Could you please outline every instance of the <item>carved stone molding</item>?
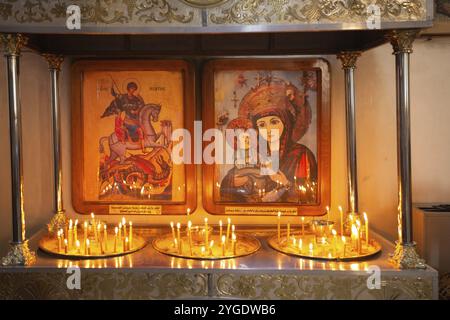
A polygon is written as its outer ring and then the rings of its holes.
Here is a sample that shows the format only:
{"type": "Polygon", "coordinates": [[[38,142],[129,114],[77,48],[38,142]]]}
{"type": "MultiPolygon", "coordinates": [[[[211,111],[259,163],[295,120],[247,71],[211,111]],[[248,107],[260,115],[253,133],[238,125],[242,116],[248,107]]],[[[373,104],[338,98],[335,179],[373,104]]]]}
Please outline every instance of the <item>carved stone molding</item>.
{"type": "Polygon", "coordinates": [[[412,29],[414,30],[394,30],[390,32],[387,36],[394,50],[393,54],[402,53],[412,53],[413,51],[412,46],[415,39],[419,33],[419,30],[412,29]]]}
{"type": "Polygon", "coordinates": [[[16,56],[20,55],[21,51],[22,48],[27,45],[28,39],[27,37],[21,34],[0,34],[0,41],[2,44],[3,48],[5,51],[5,55],[8,56],[16,55],[16,56]]]}
{"type": "Polygon", "coordinates": [[[345,51],[347,52],[342,52],[337,55],[337,57],[342,63],[343,69],[352,68],[356,68],[356,63],[359,56],[361,56],[361,52],[357,51],[345,51]]]}

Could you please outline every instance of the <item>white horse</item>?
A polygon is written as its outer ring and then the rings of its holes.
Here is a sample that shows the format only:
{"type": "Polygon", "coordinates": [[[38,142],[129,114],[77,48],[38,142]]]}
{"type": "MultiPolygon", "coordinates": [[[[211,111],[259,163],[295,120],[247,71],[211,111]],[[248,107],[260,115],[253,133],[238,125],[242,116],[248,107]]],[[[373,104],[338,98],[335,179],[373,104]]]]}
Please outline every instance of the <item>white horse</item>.
{"type": "MultiPolygon", "coordinates": [[[[161,108],[161,105],[157,104],[145,104],[139,112],[138,119],[144,133],[144,147],[157,148],[167,147],[169,141],[171,136],[171,121],[163,121],[163,127],[160,133],[156,133],[151,122],[157,122],[161,108]],[[157,141],[163,134],[163,143],[158,143],[157,141]]],[[[108,140],[110,152],[110,155],[106,163],[107,168],[111,162],[120,157],[120,163],[124,162],[126,158],[126,154],[127,150],[137,150],[142,148],[141,143],[134,143],[129,141],[121,142],[114,131],[109,137],[107,136],[101,137],[99,141],[99,150],[102,154],[104,151],[103,143],[108,140]]]]}

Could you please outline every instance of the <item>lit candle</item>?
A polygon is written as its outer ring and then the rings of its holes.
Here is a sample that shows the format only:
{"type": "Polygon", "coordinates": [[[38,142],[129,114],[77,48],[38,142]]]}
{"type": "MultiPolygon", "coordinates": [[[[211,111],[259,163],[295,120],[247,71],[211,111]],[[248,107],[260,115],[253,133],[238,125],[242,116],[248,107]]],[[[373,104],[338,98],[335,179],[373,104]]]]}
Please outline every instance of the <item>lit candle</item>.
{"type": "Polygon", "coordinates": [[[205,246],[201,246],[201,255],[202,257],[205,256],[205,246]]]}
{"type": "Polygon", "coordinates": [[[236,245],[237,239],[235,234],[233,232],[232,237],[232,247],[233,255],[236,256],[236,245]]]}
{"type": "Polygon", "coordinates": [[[298,249],[299,249],[299,253],[301,254],[303,250],[303,242],[301,238],[299,238],[298,249]]]}
{"type": "Polygon", "coordinates": [[[174,244],[176,239],[176,238],[174,226],[174,222],[172,220],[170,223],[172,234],[174,244]]]}
{"type": "Polygon", "coordinates": [[[117,247],[118,233],[118,227],[115,227],[115,231],[114,246],[114,253],[118,252],[117,251],[117,247]]]}
{"type": "Polygon", "coordinates": [[[314,256],[314,248],[313,243],[310,242],[309,245],[309,251],[311,256],[314,256]]]}
{"type": "Polygon", "coordinates": [[[204,218],[204,224],[205,240],[205,246],[207,246],[209,241],[208,240],[208,218],[204,218]]]}
{"type": "Polygon", "coordinates": [[[366,212],[363,212],[363,214],[365,225],[365,238],[367,246],[369,246],[369,225],[368,218],[366,212]]]}
{"type": "Polygon", "coordinates": [[[281,220],[280,217],[281,219],[281,213],[282,212],[278,211],[278,216],[277,214],[278,220],[277,226],[278,240],[279,245],[281,241],[281,228],[280,224],[281,220]]]}
{"type": "Polygon", "coordinates": [[[222,229],[223,227],[223,223],[221,219],[219,222],[219,237],[221,240],[223,233],[222,229]]]}
{"type": "Polygon", "coordinates": [[[122,224],[120,221],[118,228],[118,240],[121,241],[122,239],[122,224]]]}
{"type": "Polygon", "coordinates": [[[108,244],[107,230],[107,226],[108,225],[104,224],[104,236],[103,236],[105,251],[109,250],[108,249],[107,242],[108,244]]]}
{"type": "Polygon", "coordinates": [[[326,221],[330,220],[330,207],[328,206],[326,206],[326,221]]]}
{"type": "Polygon", "coordinates": [[[192,243],[192,237],[191,233],[192,223],[191,221],[188,221],[188,238],[190,253],[191,256],[193,256],[192,243]]]}
{"type": "Polygon", "coordinates": [[[124,251],[128,251],[129,249],[129,238],[127,237],[125,237],[125,242],[124,251]]]}
{"type": "Polygon", "coordinates": [[[179,247],[181,243],[181,241],[180,243],[181,239],[181,234],[180,236],[181,228],[181,224],[178,222],[176,226],[177,228],[177,243],[179,247]]]}
{"type": "Polygon", "coordinates": [[[74,236],[74,241],[76,242],[78,239],[77,231],[78,229],[77,230],[78,223],[78,219],[76,219],[74,225],[74,232],[73,230],[74,236]]]}
{"type": "Polygon", "coordinates": [[[174,244],[178,253],[180,253],[180,248],[178,244],[178,241],[175,237],[174,242],[174,244]]]}
{"type": "Polygon", "coordinates": [[[67,239],[68,239],[68,249],[69,251],[72,246],[72,240],[73,238],[72,239],[73,232],[72,234],[73,228],[73,223],[72,219],[70,219],[69,224],[67,239]]]}
{"type": "Polygon", "coordinates": [[[187,208],[186,213],[187,211],[187,216],[191,215],[190,214],[191,209],[189,208],[187,208]]]}
{"type": "Polygon", "coordinates": [[[213,251],[212,251],[214,244],[214,240],[211,240],[209,246],[209,254],[212,255],[213,255],[213,251]]]}
{"type": "Polygon", "coordinates": [[[230,238],[231,221],[231,220],[228,216],[227,220],[228,224],[227,225],[226,242],[227,245],[230,238]]]}
{"type": "Polygon", "coordinates": [[[64,239],[64,251],[66,255],[68,252],[68,240],[66,239],[64,239]]]}
{"type": "Polygon", "coordinates": [[[87,239],[88,233],[87,235],[88,229],[88,225],[87,221],[84,221],[83,228],[84,234],[84,238],[83,240],[85,244],[87,239]]]}
{"type": "Polygon", "coordinates": [[[101,225],[99,222],[97,225],[97,237],[98,239],[96,240],[100,241],[101,233],[101,225]]]}
{"type": "Polygon", "coordinates": [[[303,216],[301,217],[302,225],[302,235],[304,235],[304,223],[305,217],[303,216]]]}
{"type": "Polygon", "coordinates": [[[351,232],[352,246],[353,247],[357,249],[357,245],[358,231],[356,226],[354,225],[356,224],[352,224],[351,228],[351,232]]]}
{"type": "Polygon", "coordinates": [[[58,252],[61,252],[62,245],[62,241],[61,236],[62,230],[58,230],[57,232],[58,244],[58,252]]]}
{"type": "Polygon", "coordinates": [[[221,237],[222,241],[222,256],[225,256],[225,246],[226,238],[224,235],[221,237]]]}
{"type": "Polygon", "coordinates": [[[131,249],[133,246],[133,231],[132,227],[133,227],[132,221],[129,221],[129,245],[131,249]]]}
{"type": "Polygon", "coordinates": [[[338,207],[338,208],[340,215],[340,220],[341,236],[345,235],[344,234],[344,230],[343,215],[343,210],[341,206],[338,207]]]}
{"type": "Polygon", "coordinates": [[[89,239],[86,240],[86,245],[87,253],[88,255],[92,255],[91,254],[90,242],[89,239]]]}
{"type": "Polygon", "coordinates": [[[287,225],[287,244],[289,242],[290,236],[290,222],[288,222],[287,225]]]}
{"type": "Polygon", "coordinates": [[[357,236],[357,246],[358,254],[361,254],[361,223],[359,219],[356,220],[357,236]]]}
{"type": "Polygon", "coordinates": [[[95,225],[95,215],[92,211],[91,213],[91,224],[94,225],[95,225]]]}
{"type": "Polygon", "coordinates": [[[122,224],[124,233],[124,237],[128,237],[127,236],[126,220],[125,217],[122,217],[122,224]]]}
{"type": "Polygon", "coordinates": [[[80,247],[80,241],[78,240],[76,240],[75,244],[76,242],[76,249],[78,254],[81,254],[80,247]]]}

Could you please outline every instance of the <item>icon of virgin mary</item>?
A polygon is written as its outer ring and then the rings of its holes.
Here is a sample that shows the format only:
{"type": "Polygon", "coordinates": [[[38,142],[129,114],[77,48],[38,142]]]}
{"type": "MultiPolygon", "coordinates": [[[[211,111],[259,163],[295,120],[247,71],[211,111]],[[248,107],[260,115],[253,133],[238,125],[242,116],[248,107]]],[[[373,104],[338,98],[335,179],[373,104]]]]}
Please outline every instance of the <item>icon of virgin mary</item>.
{"type": "MultiPolygon", "coordinates": [[[[238,116],[241,120],[237,123],[250,123],[242,129],[254,128],[267,142],[268,147],[273,139],[279,139],[279,169],[276,173],[269,175],[261,175],[260,164],[241,167],[236,166],[227,172],[220,185],[221,200],[233,202],[298,202],[298,186],[317,184],[318,171],[316,158],[313,152],[306,146],[298,142],[305,134],[310,126],[312,115],[311,108],[305,95],[295,86],[280,79],[271,78],[259,82],[256,88],[252,88],[242,99],[239,106],[238,116]],[[275,129],[279,134],[275,137],[265,133],[275,129]]],[[[311,195],[310,203],[316,196],[311,195]]],[[[237,122],[231,120],[230,124],[237,122]]]]}

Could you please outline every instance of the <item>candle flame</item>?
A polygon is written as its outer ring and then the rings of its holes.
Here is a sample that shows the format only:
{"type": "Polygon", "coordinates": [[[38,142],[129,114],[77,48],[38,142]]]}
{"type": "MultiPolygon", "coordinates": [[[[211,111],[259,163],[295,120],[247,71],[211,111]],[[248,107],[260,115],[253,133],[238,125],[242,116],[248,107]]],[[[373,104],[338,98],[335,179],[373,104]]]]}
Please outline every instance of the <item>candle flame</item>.
{"type": "Polygon", "coordinates": [[[345,236],[341,236],[341,239],[344,244],[346,243],[346,239],[345,236]]]}
{"type": "Polygon", "coordinates": [[[337,234],[336,230],[334,229],[332,229],[332,232],[333,236],[336,236],[337,234]]]}
{"type": "Polygon", "coordinates": [[[175,227],[174,226],[174,222],[172,220],[170,223],[171,228],[175,227]]]}
{"type": "Polygon", "coordinates": [[[363,212],[364,221],[367,222],[368,220],[368,218],[366,212],[363,212]]]}
{"type": "Polygon", "coordinates": [[[355,224],[352,224],[351,231],[353,235],[357,235],[358,233],[357,226],[356,228],[355,224]]]}
{"type": "Polygon", "coordinates": [[[278,211],[278,218],[282,217],[281,216],[281,211],[278,211]]]}
{"type": "Polygon", "coordinates": [[[80,241],[78,240],[76,240],[76,247],[80,247],[80,241]]]}
{"type": "Polygon", "coordinates": [[[188,224],[188,225],[189,230],[192,226],[192,223],[189,219],[188,224]]]}
{"type": "Polygon", "coordinates": [[[219,224],[221,228],[223,224],[222,221],[222,220],[219,220],[219,224]]]}
{"type": "Polygon", "coordinates": [[[224,244],[226,240],[226,236],[224,234],[222,237],[222,244],[224,244]]]}
{"type": "Polygon", "coordinates": [[[115,227],[115,233],[117,236],[118,231],[118,227],[115,227]]]}
{"type": "Polygon", "coordinates": [[[177,229],[180,229],[181,227],[181,225],[178,221],[177,225],[177,229]]]}

